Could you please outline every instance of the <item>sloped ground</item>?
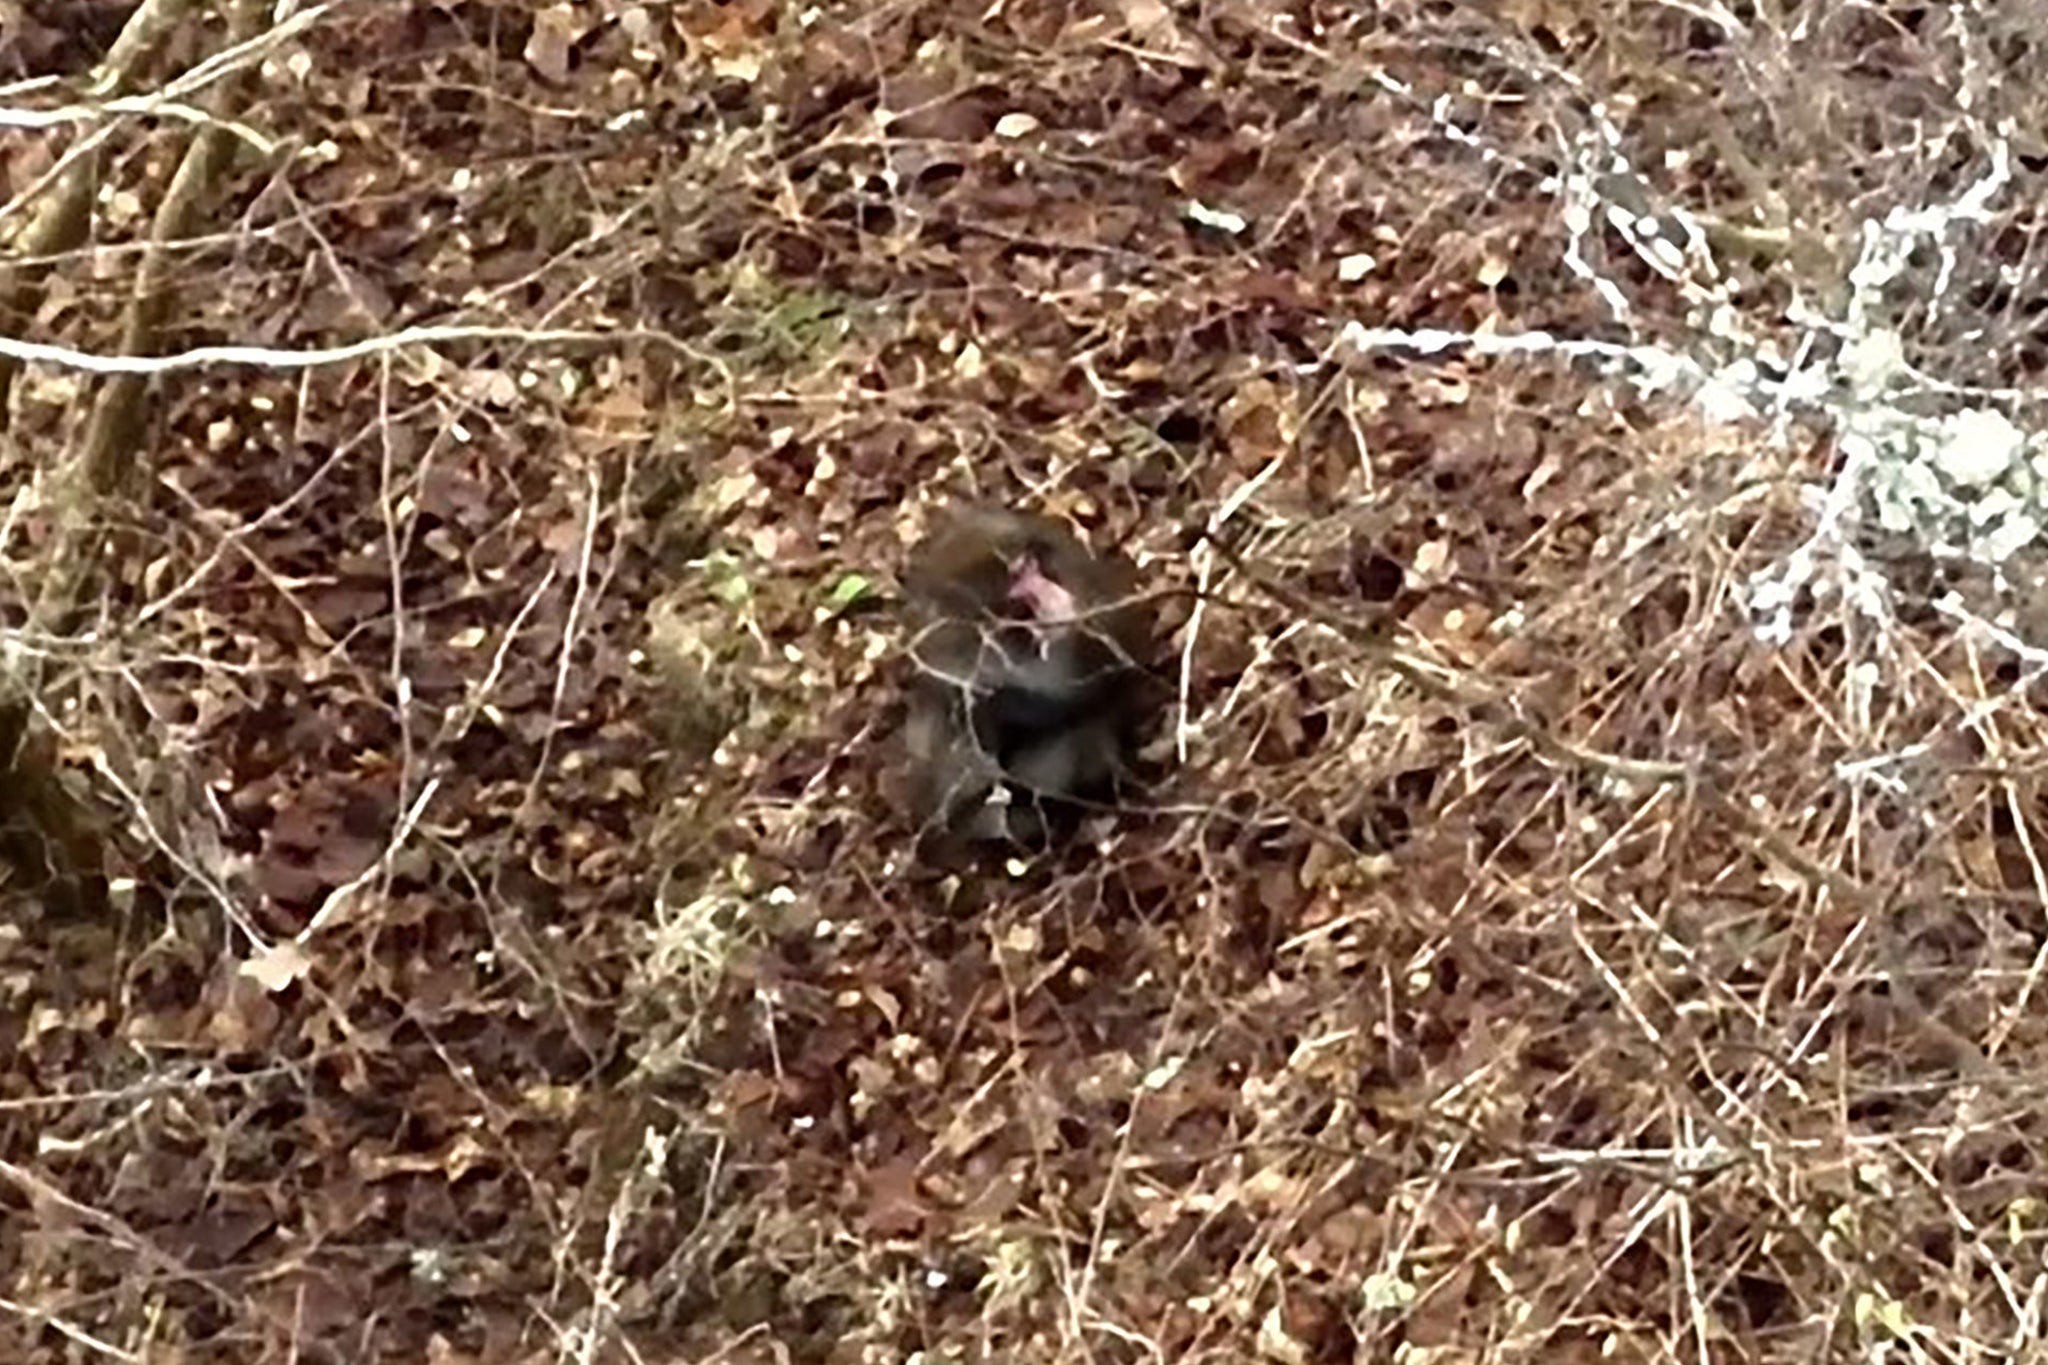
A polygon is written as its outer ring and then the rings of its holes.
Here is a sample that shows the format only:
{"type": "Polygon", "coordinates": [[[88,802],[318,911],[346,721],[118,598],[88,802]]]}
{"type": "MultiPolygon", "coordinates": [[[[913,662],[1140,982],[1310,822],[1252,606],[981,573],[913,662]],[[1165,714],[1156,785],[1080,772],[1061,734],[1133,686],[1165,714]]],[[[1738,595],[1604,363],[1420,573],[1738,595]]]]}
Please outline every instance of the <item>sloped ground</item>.
{"type": "MultiPolygon", "coordinates": [[[[1825,404],[1728,422],[1622,358],[1542,341],[1650,346],[1713,369],[1814,343],[1790,309],[1841,317],[1864,221],[1961,196],[2008,118],[2039,126],[2039,40],[1997,12],[1815,5],[1126,5],[378,4],[341,4],[267,50],[244,125],[274,143],[220,186],[213,230],[177,256],[181,309],[161,351],[233,341],[276,353],[161,376],[142,492],[107,510],[87,613],[30,615],[73,524],[49,492],[89,381],[61,364],[24,374],[7,439],[10,657],[34,691],[38,738],[99,810],[108,904],[81,909],[16,861],[0,929],[0,1355],[9,1360],[1451,1361],[2019,1359],[2041,1331],[2044,1243],[2040,656],[1968,619],[1999,610],[1985,583],[1866,541],[1895,593],[1874,613],[1803,491],[1837,467],[1825,404]],[[889,792],[892,568],[932,504],[958,494],[1027,500],[1141,559],[1178,645],[1154,799],[1050,860],[960,878],[914,868],[889,792]],[[1677,205],[1700,216],[1725,305],[1627,235],[1677,205]],[[1754,629],[1751,590],[1805,547],[1819,563],[1778,640],[1754,629]],[[1350,324],[1449,332],[1440,345],[1354,345],[1350,324]],[[349,359],[299,354],[380,337],[349,359]]],[[[1968,231],[1941,293],[1886,297],[1920,371],[1955,385],[2027,385],[2039,371],[2038,163],[2022,143],[2011,199],[1968,231]]],[[[60,260],[34,336],[110,352],[136,238],[184,134],[174,120],[123,123],[105,155],[97,249],[60,260]]],[[[26,109],[62,107],[111,36],[33,3],[0,7],[0,65],[26,109]]],[[[0,142],[7,199],[29,192],[73,135],[44,129],[0,142]]],[[[210,20],[188,17],[164,74],[221,46],[210,20]]]]}

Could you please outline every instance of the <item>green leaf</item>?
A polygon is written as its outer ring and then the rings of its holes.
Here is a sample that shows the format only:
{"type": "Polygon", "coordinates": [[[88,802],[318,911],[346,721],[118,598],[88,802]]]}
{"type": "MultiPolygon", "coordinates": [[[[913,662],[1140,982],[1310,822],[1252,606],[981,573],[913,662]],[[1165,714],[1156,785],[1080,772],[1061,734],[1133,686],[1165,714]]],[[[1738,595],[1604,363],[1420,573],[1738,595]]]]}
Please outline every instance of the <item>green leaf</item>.
{"type": "Polygon", "coordinates": [[[873,586],[871,580],[863,574],[855,572],[843,575],[831,588],[827,601],[827,608],[832,614],[842,612],[870,594],[873,586]]]}
{"type": "Polygon", "coordinates": [[[752,598],[752,586],[740,564],[731,556],[715,554],[707,558],[704,568],[710,583],[710,592],[720,601],[731,606],[742,605],[752,598]]]}

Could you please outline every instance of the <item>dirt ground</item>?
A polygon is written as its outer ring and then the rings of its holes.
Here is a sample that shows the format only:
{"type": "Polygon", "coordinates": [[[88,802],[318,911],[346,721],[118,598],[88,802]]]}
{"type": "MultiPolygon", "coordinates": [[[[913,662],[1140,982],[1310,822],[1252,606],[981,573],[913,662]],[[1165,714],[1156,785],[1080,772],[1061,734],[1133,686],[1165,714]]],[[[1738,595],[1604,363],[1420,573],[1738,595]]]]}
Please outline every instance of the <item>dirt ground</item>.
{"type": "Polygon", "coordinates": [[[1842,488],[1867,415],[1992,396],[2022,429],[2038,422],[2048,55],[2030,8],[1774,0],[822,0],[348,0],[326,5],[0,0],[0,659],[0,1359],[11,1362],[1468,1363],[2012,1361],[2038,1356],[2048,1302],[2048,876],[2042,858],[2048,612],[2025,550],[1998,576],[1869,525],[1842,488]],[[1144,796],[1048,854],[957,871],[920,865],[891,778],[903,667],[895,573],[936,507],[962,497],[1047,510],[1137,560],[1172,641],[1144,796]],[[1846,358],[1895,336],[1914,388],[1877,394],[1846,358]]]}

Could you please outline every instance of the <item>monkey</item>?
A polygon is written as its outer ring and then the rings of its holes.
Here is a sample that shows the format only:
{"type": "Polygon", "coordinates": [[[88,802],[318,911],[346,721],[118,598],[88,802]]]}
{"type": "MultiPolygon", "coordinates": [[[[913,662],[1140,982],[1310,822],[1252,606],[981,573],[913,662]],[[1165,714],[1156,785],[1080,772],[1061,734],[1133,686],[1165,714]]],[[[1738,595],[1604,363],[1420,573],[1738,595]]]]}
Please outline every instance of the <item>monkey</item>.
{"type": "Polygon", "coordinates": [[[1153,647],[1151,611],[1135,595],[1136,569],[1122,556],[1095,554],[1060,522],[1040,515],[981,506],[951,508],[910,555],[902,581],[914,628],[909,653],[913,671],[905,733],[912,809],[924,837],[940,846],[989,844],[1040,846],[1089,806],[1105,801],[1122,783],[1145,711],[1153,647]]]}

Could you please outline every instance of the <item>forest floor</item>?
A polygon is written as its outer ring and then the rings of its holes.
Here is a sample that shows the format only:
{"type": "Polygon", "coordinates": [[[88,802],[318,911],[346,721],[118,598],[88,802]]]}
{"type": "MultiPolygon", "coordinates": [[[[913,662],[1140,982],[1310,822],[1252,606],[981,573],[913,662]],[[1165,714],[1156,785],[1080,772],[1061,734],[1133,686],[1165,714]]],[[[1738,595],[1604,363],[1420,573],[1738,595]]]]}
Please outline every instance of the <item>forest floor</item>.
{"type": "Polygon", "coordinates": [[[1842,451],[1857,413],[1986,395],[2038,418],[2043,50],[2016,7],[1664,0],[898,0],[388,0],[179,7],[111,104],[93,83],[134,3],[0,0],[1,112],[0,182],[5,511],[0,536],[10,774],[0,806],[0,1358],[10,1362],[1399,1362],[1403,1365],[2021,1360],[2048,1311],[2048,876],[2042,863],[2048,595],[1866,530],[1842,451]],[[936,507],[961,497],[1047,510],[1137,560],[1173,641],[1145,796],[1050,854],[958,873],[919,866],[890,782],[902,667],[893,575],[936,507]],[[72,473],[139,296],[164,300],[141,426],[101,478],[72,473]],[[181,163],[211,118],[227,152],[180,188],[204,224],[149,247],[181,163]],[[87,239],[39,262],[21,242],[77,174],[87,239]],[[1873,335],[1910,360],[1911,392],[1873,391],[1873,335]]]}

